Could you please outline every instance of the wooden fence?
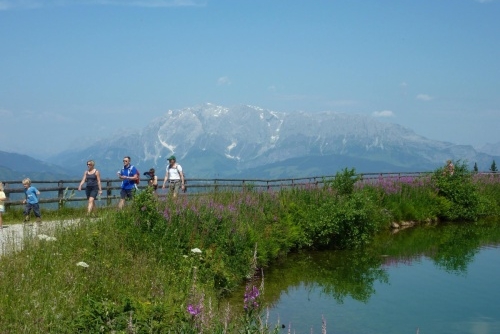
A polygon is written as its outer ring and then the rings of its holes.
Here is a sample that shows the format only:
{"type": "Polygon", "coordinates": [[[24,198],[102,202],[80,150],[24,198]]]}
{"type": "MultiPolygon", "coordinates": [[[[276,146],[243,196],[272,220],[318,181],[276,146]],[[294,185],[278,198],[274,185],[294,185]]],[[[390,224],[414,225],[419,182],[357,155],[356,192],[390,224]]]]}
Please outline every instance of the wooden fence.
{"type": "MultiPolygon", "coordinates": [[[[297,178],[271,179],[273,180],[258,179],[186,179],[187,192],[182,195],[194,195],[217,191],[228,190],[240,191],[244,189],[273,190],[309,185],[320,186],[329,181],[333,180],[336,176],[333,175],[329,176],[320,176],[297,178]]],[[[32,184],[41,192],[39,203],[51,203],[59,208],[70,202],[79,202],[81,206],[87,201],[84,188],[78,192],[78,186],[81,180],[37,181],[32,180],[32,184]]],[[[4,189],[7,199],[5,202],[6,207],[23,205],[24,195],[24,188],[20,180],[13,181],[4,181],[4,189]]],[[[121,180],[117,179],[101,179],[103,193],[100,199],[104,201],[106,206],[110,206],[120,198],[120,190],[121,180]]],[[[371,173],[357,174],[364,180],[376,180],[380,177],[398,179],[412,177],[418,177],[429,172],[402,172],[400,173],[371,173]]],[[[163,180],[159,179],[159,184],[158,191],[159,196],[165,196],[168,190],[162,190],[161,187],[163,180]]],[[[142,180],[138,190],[146,189],[147,181],[142,180]]]]}

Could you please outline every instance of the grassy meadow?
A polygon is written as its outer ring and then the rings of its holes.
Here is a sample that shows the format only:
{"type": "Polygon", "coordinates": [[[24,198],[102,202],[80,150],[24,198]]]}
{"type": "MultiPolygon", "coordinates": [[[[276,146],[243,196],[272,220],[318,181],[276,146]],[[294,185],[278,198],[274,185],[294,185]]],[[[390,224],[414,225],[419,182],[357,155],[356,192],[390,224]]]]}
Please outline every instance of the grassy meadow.
{"type": "MultiPolygon", "coordinates": [[[[141,191],[122,211],[101,209],[97,218],[87,219],[83,210],[74,209],[55,212],[43,212],[45,220],[81,218],[79,223],[56,229],[52,235],[41,238],[26,239],[23,251],[0,257],[0,333],[277,333],[282,330],[275,321],[266,318],[265,306],[259,303],[260,294],[265,293],[262,272],[278,258],[302,249],[333,249],[360,248],[373,241],[378,232],[391,228],[391,223],[409,221],[420,224],[434,224],[444,220],[471,224],[480,219],[498,218],[500,211],[500,174],[476,174],[467,170],[466,165],[457,161],[452,176],[441,169],[418,178],[388,178],[368,181],[359,179],[354,170],[345,169],[321,188],[313,185],[277,191],[257,191],[250,186],[243,192],[223,192],[158,200],[151,191],[141,191]],[[244,283],[247,287],[239,307],[231,307],[221,301],[244,283]]],[[[18,213],[12,212],[5,215],[4,223],[14,220],[18,213]]],[[[326,334],[326,324],[321,331],[326,334]]]]}

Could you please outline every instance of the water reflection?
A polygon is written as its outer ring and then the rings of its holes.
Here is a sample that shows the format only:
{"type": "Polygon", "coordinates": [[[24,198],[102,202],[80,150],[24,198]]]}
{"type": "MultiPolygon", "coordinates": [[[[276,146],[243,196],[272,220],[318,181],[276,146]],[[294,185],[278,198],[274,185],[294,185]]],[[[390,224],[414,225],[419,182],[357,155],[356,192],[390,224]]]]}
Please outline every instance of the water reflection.
{"type": "Polygon", "coordinates": [[[473,260],[480,248],[489,245],[494,245],[500,243],[500,225],[497,223],[482,222],[473,224],[445,224],[430,226],[423,226],[408,230],[403,231],[395,235],[380,235],[371,247],[374,252],[381,254],[387,254],[389,258],[386,262],[402,262],[407,263],[424,256],[432,260],[438,267],[450,272],[458,274],[466,274],[468,266],[473,260]]]}
{"type": "MultiPolygon", "coordinates": [[[[416,332],[416,328],[420,327],[420,333],[493,333],[500,328],[500,307],[497,302],[500,297],[495,281],[500,275],[500,223],[477,223],[473,224],[450,224],[435,226],[423,226],[405,230],[395,234],[388,233],[378,236],[370,246],[362,250],[351,251],[308,252],[291,255],[264,271],[265,281],[265,303],[271,307],[273,316],[280,317],[283,323],[294,322],[296,333],[310,332],[312,322],[316,324],[314,332],[320,332],[321,316],[326,315],[329,321],[335,319],[329,332],[344,333],[416,332]],[[305,327],[300,328],[299,322],[306,323],[305,327]]],[[[241,305],[240,293],[235,293],[234,305],[241,305]]]]}

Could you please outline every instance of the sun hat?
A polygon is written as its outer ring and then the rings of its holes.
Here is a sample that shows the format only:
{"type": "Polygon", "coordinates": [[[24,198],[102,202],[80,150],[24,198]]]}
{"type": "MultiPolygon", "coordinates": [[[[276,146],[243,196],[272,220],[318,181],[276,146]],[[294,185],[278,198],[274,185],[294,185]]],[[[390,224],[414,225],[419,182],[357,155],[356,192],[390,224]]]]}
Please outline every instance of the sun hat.
{"type": "Polygon", "coordinates": [[[171,156],[166,160],[170,160],[168,161],[172,160],[176,160],[176,157],[173,155],[171,156]]]}

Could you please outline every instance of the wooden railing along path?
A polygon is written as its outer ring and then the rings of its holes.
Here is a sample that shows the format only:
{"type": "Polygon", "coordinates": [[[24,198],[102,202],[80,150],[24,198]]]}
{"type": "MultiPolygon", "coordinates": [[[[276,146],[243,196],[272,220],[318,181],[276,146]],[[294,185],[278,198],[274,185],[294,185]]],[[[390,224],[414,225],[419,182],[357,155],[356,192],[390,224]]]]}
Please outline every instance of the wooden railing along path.
{"type": "MultiPolygon", "coordinates": [[[[197,179],[193,178],[186,179],[188,191],[183,195],[191,195],[223,190],[241,190],[246,189],[277,190],[283,188],[311,185],[321,185],[334,179],[334,175],[328,176],[321,176],[297,178],[288,178],[267,180],[263,179],[197,179]]],[[[78,191],[79,180],[40,181],[32,180],[32,184],[41,192],[40,203],[57,203],[58,208],[62,206],[67,202],[86,202],[85,190],[78,191]]],[[[20,180],[4,181],[4,189],[7,199],[5,202],[6,207],[22,205],[24,198],[24,188],[20,180]]],[[[110,206],[115,201],[120,198],[120,190],[121,180],[117,179],[101,179],[103,193],[101,199],[105,201],[105,205],[110,206]]],[[[398,179],[404,177],[418,177],[429,172],[402,172],[400,173],[369,173],[357,174],[363,179],[377,179],[381,177],[387,178],[388,177],[398,179]]],[[[163,180],[159,178],[158,183],[159,183],[158,192],[160,196],[165,195],[166,191],[161,189],[163,180]]],[[[141,180],[139,187],[140,191],[147,187],[147,180],[141,180]]]]}

